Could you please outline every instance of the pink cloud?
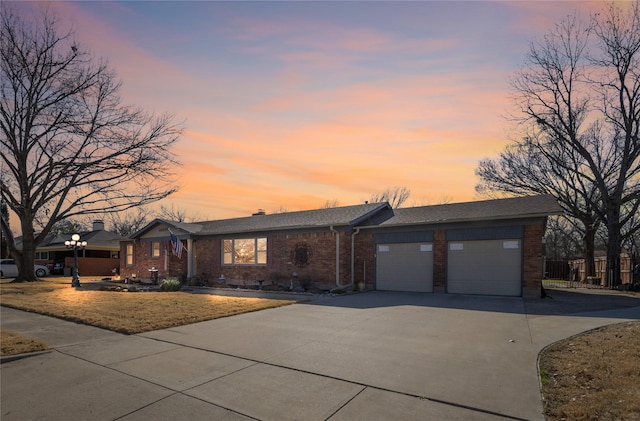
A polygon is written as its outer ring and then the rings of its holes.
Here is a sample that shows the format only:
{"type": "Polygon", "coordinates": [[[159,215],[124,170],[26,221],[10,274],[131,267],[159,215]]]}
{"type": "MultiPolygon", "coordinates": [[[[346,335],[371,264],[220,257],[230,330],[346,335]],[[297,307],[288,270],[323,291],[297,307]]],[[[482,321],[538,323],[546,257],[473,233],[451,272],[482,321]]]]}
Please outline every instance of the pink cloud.
{"type": "MultiPolygon", "coordinates": [[[[215,33],[239,41],[227,47],[231,50],[253,53],[247,66],[260,66],[259,57],[270,57],[273,68],[238,71],[223,57],[195,57],[186,63],[163,59],[146,50],[74,2],[55,5],[74,19],[83,42],[99,55],[108,57],[124,82],[125,99],[151,111],[173,111],[186,118],[188,128],[175,150],[182,162],[182,189],[174,198],[187,206],[216,209],[215,217],[247,215],[258,208],[299,210],[322,206],[326,200],[338,199],[343,205],[358,203],[388,186],[407,186],[415,197],[451,197],[456,200],[472,199],[476,180],[473,172],[478,159],[495,154],[505,142],[506,124],[500,117],[508,108],[508,69],[494,67],[491,63],[466,68],[479,52],[469,52],[448,56],[436,54],[460,46],[460,39],[440,38],[411,39],[379,29],[357,26],[347,28],[309,18],[288,21],[241,18],[215,33]],[[363,67],[358,61],[385,53],[394,60],[394,69],[363,67]],[[405,71],[403,60],[413,67],[405,71]],[[282,40],[286,45],[267,41],[282,40]]],[[[113,6],[128,14],[128,8],[115,2],[113,6]]]]}

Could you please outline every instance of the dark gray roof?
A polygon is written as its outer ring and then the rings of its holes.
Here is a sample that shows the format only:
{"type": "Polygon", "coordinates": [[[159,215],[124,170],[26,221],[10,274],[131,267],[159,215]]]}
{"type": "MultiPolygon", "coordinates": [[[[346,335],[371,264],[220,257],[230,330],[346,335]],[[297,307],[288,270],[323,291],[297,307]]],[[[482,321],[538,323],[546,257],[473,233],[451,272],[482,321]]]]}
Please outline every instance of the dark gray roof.
{"type": "Polygon", "coordinates": [[[394,216],[381,223],[379,226],[385,226],[419,224],[437,224],[451,222],[530,218],[561,214],[562,210],[553,196],[547,195],[531,196],[470,202],[448,204],[408,208],[394,209],[394,216]]]}
{"type": "Polygon", "coordinates": [[[247,217],[191,223],[177,222],[159,219],[153,221],[144,228],[130,237],[136,239],[160,223],[176,229],[175,234],[182,238],[193,236],[221,235],[296,229],[305,229],[317,227],[387,227],[397,225],[437,224],[451,222],[509,219],[518,219],[545,216],[562,213],[560,208],[553,196],[531,196],[525,197],[397,209],[392,210],[387,202],[357,205],[323,209],[273,214],[259,214],[247,217]]]}
{"type": "Polygon", "coordinates": [[[196,234],[201,235],[228,234],[234,233],[253,232],[287,229],[320,227],[339,226],[354,226],[362,223],[382,211],[391,209],[388,203],[385,202],[314,210],[260,215],[256,215],[248,217],[220,220],[198,223],[201,227],[196,234]]]}
{"type": "MultiPolygon", "coordinates": [[[[120,241],[124,240],[126,238],[116,233],[104,230],[95,230],[93,231],[87,231],[79,232],[82,241],[88,241],[87,249],[109,249],[118,250],[120,241]]],[[[65,241],[70,240],[71,235],[62,234],[60,235],[49,234],[44,239],[37,247],[38,250],[50,250],[66,248],[65,241]]],[[[21,248],[22,242],[22,237],[20,237],[15,240],[19,248],[21,248]]]]}

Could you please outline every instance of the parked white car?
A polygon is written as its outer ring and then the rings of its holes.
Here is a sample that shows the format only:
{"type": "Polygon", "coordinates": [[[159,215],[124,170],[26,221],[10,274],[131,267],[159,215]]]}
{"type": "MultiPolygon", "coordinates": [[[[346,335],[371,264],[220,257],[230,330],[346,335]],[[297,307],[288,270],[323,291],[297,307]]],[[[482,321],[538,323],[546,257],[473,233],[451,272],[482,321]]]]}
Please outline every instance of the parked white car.
{"type": "MultiPolygon", "coordinates": [[[[12,259],[2,259],[0,262],[0,277],[16,277],[18,274],[18,270],[14,260],[12,259]]],[[[49,271],[46,266],[38,265],[34,265],[34,269],[36,276],[41,277],[49,275],[49,271]]]]}

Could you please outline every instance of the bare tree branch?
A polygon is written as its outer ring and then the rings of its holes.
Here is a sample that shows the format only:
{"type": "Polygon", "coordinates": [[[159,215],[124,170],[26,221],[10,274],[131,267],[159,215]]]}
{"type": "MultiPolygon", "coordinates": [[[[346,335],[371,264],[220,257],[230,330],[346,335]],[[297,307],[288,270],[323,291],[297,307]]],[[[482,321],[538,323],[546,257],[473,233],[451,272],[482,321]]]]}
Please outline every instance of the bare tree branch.
{"type": "Polygon", "coordinates": [[[411,192],[408,188],[404,187],[389,187],[382,192],[373,194],[370,196],[369,201],[372,203],[384,202],[388,202],[392,208],[398,208],[402,206],[405,201],[409,198],[411,192]]]}

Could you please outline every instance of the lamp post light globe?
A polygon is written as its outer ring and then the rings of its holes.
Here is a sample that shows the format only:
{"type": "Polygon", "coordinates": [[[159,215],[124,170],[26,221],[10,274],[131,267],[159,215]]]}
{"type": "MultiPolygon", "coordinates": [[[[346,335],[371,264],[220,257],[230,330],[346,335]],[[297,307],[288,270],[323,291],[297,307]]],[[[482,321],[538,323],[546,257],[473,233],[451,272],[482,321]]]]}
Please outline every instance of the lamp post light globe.
{"type": "Polygon", "coordinates": [[[65,241],[66,248],[73,248],[74,254],[74,264],[72,278],[72,287],[80,287],[80,282],[78,272],[78,249],[84,249],[87,245],[87,241],[80,241],[80,234],[73,234],[70,241],[69,240],[65,241]]]}

